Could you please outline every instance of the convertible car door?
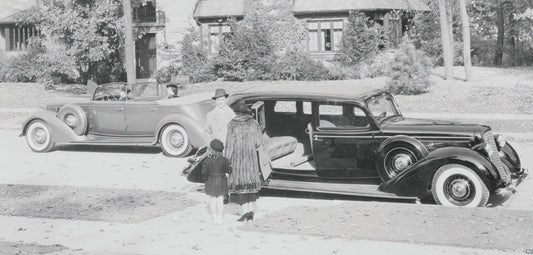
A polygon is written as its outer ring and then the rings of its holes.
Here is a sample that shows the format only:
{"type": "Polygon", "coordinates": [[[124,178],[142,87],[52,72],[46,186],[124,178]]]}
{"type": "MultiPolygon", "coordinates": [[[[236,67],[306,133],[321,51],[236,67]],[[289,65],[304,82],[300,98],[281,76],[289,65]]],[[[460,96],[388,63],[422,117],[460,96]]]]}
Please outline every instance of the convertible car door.
{"type": "Polygon", "coordinates": [[[123,135],[125,127],[124,102],[120,101],[93,101],[92,105],[90,108],[89,132],[98,135],[123,135]]]}
{"type": "Polygon", "coordinates": [[[317,116],[315,126],[311,136],[316,167],[320,177],[367,179],[372,179],[377,177],[374,165],[374,153],[375,145],[373,136],[378,131],[373,128],[369,119],[361,107],[351,104],[322,103],[314,105],[317,116]]]}
{"type": "Polygon", "coordinates": [[[137,101],[129,100],[124,103],[125,115],[125,134],[131,136],[148,136],[152,137],[154,136],[157,123],[157,108],[156,101],[137,101]]]}

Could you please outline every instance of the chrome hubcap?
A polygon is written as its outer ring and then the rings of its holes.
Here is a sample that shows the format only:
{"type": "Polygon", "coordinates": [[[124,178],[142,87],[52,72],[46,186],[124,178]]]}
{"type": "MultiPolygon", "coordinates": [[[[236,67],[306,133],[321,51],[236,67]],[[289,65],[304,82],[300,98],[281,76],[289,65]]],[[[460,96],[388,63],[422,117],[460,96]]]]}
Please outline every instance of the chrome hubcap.
{"type": "Polygon", "coordinates": [[[397,154],[393,159],[393,164],[395,169],[399,170],[403,170],[407,168],[408,166],[412,164],[412,160],[410,156],[405,154],[397,154]]]}
{"type": "Polygon", "coordinates": [[[450,184],[450,192],[452,196],[453,197],[459,200],[464,199],[469,197],[470,193],[470,187],[469,182],[463,179],[455,179],[457,180],[453,180],[450,184]]]}
{"type": "Polygon", "coordinates": [[[184,138],[180,131],[174,131],[170,134],[169,138],[170,144],[175,148],[179,148],[183,146],[184,142],[184,138]]]}
{"type": "Polygon", "coordinates": [[[73,115],[69,114],[70,115],[65,116],[64,121],[69,127],[74,128],[76,125],[76,119],[73,115]]]}
{"type": "Polygon", "coordinates": [[[34,141],[39,144],[42,144],[46,142],[47,136],[45,130],[41,129],[43,128],[39,128],[35,130],[33,134],[34,141]]]}

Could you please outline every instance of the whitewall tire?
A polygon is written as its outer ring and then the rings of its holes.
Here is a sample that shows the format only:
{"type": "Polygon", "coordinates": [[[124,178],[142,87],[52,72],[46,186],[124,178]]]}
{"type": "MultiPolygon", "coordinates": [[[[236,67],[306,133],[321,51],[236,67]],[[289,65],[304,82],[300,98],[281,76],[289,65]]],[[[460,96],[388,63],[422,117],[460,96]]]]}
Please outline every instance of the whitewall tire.
{"type": "Polygon", "coordinates": [[[33,120],[28,126],[26,132],[25,138],[28,145],[33,151],[38,152],[47,152],[53,149],[54,143],[50,130],[47,124],[40,120],[33,120]]]}
{"type": "Polygon", "coordinates": [[[488,189],[479,176],[472,170],[465,166],[457,164],[449,164],[438,169],[433,178],[432,185],[432,194],[435,201],[438,204],[446,206],[469,207],[482,207],[487,204],[490,194],[488,189]]]}
{"type": "Polygon", "coordinates": [[[171,124],[164,127],[161,133],[160,138],[160,143],[163,153],[168,156],[173,157],[183,157],[188,155],[192,149],[192,147],[190,144],[189,137],[185,129],[181,126],[177,124],[171,124]]]}

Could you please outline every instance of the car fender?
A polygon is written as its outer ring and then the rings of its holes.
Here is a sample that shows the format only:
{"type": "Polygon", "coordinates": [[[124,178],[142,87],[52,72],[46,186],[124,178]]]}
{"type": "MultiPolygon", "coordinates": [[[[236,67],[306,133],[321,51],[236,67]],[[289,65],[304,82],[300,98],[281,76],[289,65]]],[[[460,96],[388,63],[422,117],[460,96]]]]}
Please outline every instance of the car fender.
{"type": "Polygon", "coordinates": [[[377,149],[378,154],[384,153],[383,152],[383,150],[389,145],[397,142],[404,143],[408,143],[412,145],[420,152],[425,155],[427,155],[428,151],[426,147],[418,140],[408,136],[404,135],[395,135],[397,136],[393,136],[386,139],[381,143],[377,149]]]}
{"type": "Polygon", "coordinates": [[[402,172],[392,179],[386,182],[381,184],[379,188],[381,191],[393,193],[399,196],[407,196],[424,198],[430,188],[433,177],[436,171],[441,167],[447,164],[459,164],[470,168],[480,177],[490,191],[495,191],[499,176],[495,167],[492,163],[478,152],[467,148],[457,147],[446,147],[432,151],[424,158],[416,163],[408,169],[402,172]]]}
{"type": "Polygon", "coordinates": [[[30,123],[35,120],[42,120],[47,124],[50,129],[51,135],[53,139],[56,144],[63,144],[73,142],[81,141],[85,140],[85,136],[79,136],[67,125],[64,122],[57,118],[57,113],[52,111],[40,111],[35,113],[30,116],[23,122],[20,136],[25,136],[26,134],[27,128],[30,123]]]}
{"type": "Polygon", "coordinates": [[[203,136],[203,128],[198,122],[194,120],[190,117],[184,114],[178,113],[173,113],[175,114],[170,114],[161,119],[157,125],[156,134],[153,141],[153,145],[158,144],[162,129],[167,125],[175,123],[182,126],[187,132],[189,136],[189,140],[192,146],[196,148],[206,145],[203,136]]]}

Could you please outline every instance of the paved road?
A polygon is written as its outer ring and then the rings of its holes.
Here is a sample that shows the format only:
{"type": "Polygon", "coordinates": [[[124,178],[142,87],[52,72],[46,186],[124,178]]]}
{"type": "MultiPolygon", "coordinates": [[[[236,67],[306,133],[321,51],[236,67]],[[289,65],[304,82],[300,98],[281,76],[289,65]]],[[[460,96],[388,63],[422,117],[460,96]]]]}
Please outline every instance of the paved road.
{"type": "MultiPolygon", "coordinates": [[[[111,222],[0,216],[0,241],[11,242],[21,241],[46,245],[61,244],[72,249],[80,249],[90,254],[152,254],[156,253],[171,254],[229,254],[238,249],[249,254],[263,254],[267,253],[286,254],[353,254],[354,249],[363,253],[384,254],[500,254],[504,252],[464,248],[409,244],[392,242],[358,241],[339,239],[325,240],[319,237],[260,233],[240,230],[235,220],[238,208],[228,208],[226,223],[222,226],[211,226],[208,217],[205,196],[197,191],[198,185],[189,183],[179,173],[186,162],[182,159],[168,158],[163,156],[159,149],[151,149],[74,147],[43,154],[31,152],[17,131],[0,131],[0,161],[3,165],[0,169],[0,184],[19,184],[85,187],[108,189],[113,188],[155,190],[178,192],[186,192],[189,196],[202,202],[200,205],[136,224],[127,224],[111,222]]],[[[337,200],[321,200],[304,198],[262,197],[258,218],[292,206],[334,206],[341,202],[337,200]]],[[[510,210],[533,210],[533,182],[529,180],[521,185],[516,195],[499,209],[510,210]]],[[[516,148],[522,156],[524,166],[533,169],[533,159],[527,156],[533,154],[533,144],[516,144],[516,148]]],[[[69,249],[65,254],[73,253],[69,249]]]]}

